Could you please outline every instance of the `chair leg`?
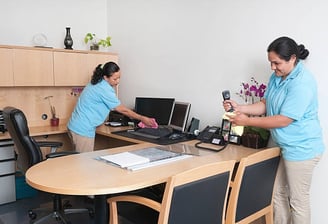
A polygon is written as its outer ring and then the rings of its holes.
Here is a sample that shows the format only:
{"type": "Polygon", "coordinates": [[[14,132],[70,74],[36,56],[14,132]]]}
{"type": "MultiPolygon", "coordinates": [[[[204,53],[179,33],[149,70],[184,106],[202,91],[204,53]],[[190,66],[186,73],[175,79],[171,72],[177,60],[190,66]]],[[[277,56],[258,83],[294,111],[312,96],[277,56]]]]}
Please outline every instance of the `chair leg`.
{"type": "Polygon", "coordinates": [[[39,224],[46,223],[48,222],[45,222],[46,220],[51,219],[56,219],[57,221],[61,221],[61,223],[66,224],[68,224],[69,223],[61,213],[57,211],[56,211],[52,212],[52,213],[45,216],[31,223],[35,224],[39,224]]]}
{"type": "Polygon", "coordinates": [[[56,194],[54,195],[53,196],[53,207],[51,213],[45,216],[38,219],[36,219],[37,217],[36,213],[32,210],[29,211],[29,216],[31,219],[31,223],[35,224],[48,223],[46,220],[50,219],[54,219],[63,224],[68,224],[70,223],[65,215],[69,214],[84,213],[88,213],[90,217],[94,217],[94,212],[92,209],[84,208],[80,208],[76,209],[72,208],[64,209],[62,204],[61,195],[56,194]]]}

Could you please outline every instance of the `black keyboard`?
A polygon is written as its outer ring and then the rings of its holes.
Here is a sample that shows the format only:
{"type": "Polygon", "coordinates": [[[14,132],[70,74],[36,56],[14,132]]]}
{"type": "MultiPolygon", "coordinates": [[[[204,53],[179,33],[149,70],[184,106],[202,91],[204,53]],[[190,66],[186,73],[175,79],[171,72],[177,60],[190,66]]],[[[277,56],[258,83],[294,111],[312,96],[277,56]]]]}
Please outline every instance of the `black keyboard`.
{"type": "Polygon", "coordinates": [[[168,128],[162,127],[156,129],[154,128],[141,128],[134,131],[130,131],[129,133],[133,135],[139,136],[152,139],[159,139],[159,138],[167,136],[171,134],[172,132],[172,130],[168,128]]]}

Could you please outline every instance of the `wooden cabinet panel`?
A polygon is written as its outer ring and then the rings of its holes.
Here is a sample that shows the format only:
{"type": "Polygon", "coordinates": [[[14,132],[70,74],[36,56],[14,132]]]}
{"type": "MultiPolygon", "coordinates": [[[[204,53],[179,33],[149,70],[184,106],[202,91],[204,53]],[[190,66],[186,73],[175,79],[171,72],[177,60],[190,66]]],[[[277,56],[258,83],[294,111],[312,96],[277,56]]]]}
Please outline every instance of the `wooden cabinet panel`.
{"type": "Polygon", "coordinates": [[[13,72],[13,51],[12,49],[0,48],[0,71],[1,75],[0,82],[0,86],[12,86],[14,85],[13,72]]]}
{"type": "Polygon", "coordinates": [[[94,70],[97,65],[112,61],[118,63],[118,54],[113,53],[94,51],[67,50],[63,49],[39,48],[16,46],[0,45],[0,69],[1,75],[0,86],[53,86],[85,86],[90,80],[94,70]]]}
{"type": "Polygon", "coordinates": [[[98,64],[102,64],[111,61],[118,63],[118,59],[117,55],[101,54],[88,54],[87,67],[88,65],[89,81],[92,75],[94,70],[98,64]]]}
{"type": "Polygon", "coordinates": [[[71,52],[73,53],[61,52],[54,52],[54,72],[55,86],[72,86],[76,85],[79,86],[83,86],[87,83],[90,78],[90,74],[88,74],[88,70],[86,68],[87,54],[83,53],[77,53],[71,52]]]}
{"type": "Polygon", "coordinates": [[[54,70],[55,86],[85,86],[90,80],[94,70],[97,65],[111,61],[117,62],[118,60],[117,55],[113,55],[104,53],[105,54],[97,53],[85,53],[77,52],[79,53],[73,52],[68,53],[66,52],[54,52],[54,70]]]}
{"type": "Polygon", "coordinates": [[[53,71],[53,54],[51,51],[37,50],[18,49],[14,49],[14,60],[13,64],[14,76],[14,86],[54,86],[53,71]]]}

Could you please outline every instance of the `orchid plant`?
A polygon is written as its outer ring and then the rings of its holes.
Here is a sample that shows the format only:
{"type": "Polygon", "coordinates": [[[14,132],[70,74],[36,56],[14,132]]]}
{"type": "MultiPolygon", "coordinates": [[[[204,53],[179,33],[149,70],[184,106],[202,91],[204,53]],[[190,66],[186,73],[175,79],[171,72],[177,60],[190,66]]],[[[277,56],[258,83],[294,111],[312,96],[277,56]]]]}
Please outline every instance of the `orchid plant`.
{"type": "MultiPolygon", "coordinates": [[[[261,100],[264,96],[267,87],[265,83],[259,84],[259,82],[253,77],[251,77],[250,83],[242,82],[240,91],[236,93],[238,95],[243,99],[246,104],[252,104],[261,100]]],[[[269,130],[263,128],[247,126],[244,130],[243,138],[248,138],[253,135],[255,134],[259,135],[262,140],[261,144],[263,144],[266,146],[267,142],[269,138],[270,134],[269,130]]],[[[245,146],[250,147],[249,145],[244,145],[247,143],[241,143],[245,146]]],[[[246,140],[242,140],[242,142],[244,141],[246,140]]]]}
{"type": "Polygon", "coordinates": [[[260,84],[259,83],[254,77],[251,77],[250,83],[242,82],[240,91],[236,93],[238,95],[243,99],[245,103],[254,103],[261,100],[263,97],[267,86],[264,83],[260,84]]]}

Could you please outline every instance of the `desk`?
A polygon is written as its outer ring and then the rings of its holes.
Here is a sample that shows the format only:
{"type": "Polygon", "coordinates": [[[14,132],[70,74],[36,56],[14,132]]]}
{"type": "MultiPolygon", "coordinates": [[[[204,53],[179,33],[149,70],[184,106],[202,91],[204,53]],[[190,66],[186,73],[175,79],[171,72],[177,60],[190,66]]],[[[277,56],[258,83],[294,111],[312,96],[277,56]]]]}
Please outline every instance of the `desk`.
{"type": "MultiPolygon", "coordinates": [[[[28,184],[35,188],[46,192],[71,195],[95,195],[95,223],[99,224],[108,223],[108,210],[106,204],[106,195],[125,192],[143,188],[165,182],[173,175],[204,164],[216,161],[239,160],[244,157],[258,151],[258,150],[235,145],[228,145],[226,149],[218,153],[209,151],[201,150],[200,155],[175,162],[136,171],[130,171],[113,166],[100,161],[96,160],[98,156],[139,149],[154,146],[154,144],[148,143],[143,143],[134,145],[79,154],[72,155],[44,161],[31,167],[26,174],[26,180],[28,184]]],[[[196,141],[191,141],[184,143],[193,145],[196,141]]]]}

